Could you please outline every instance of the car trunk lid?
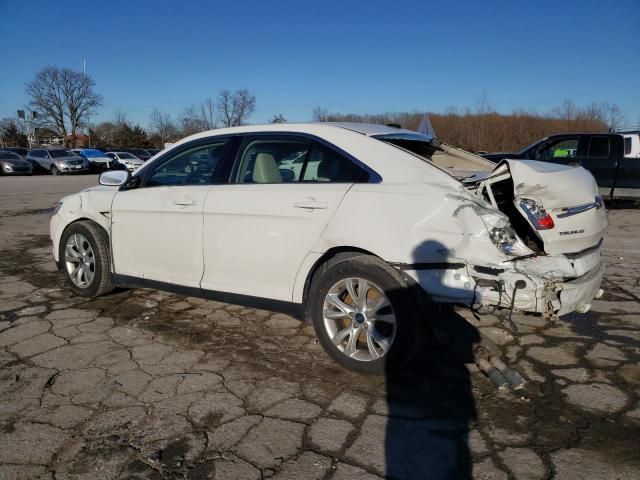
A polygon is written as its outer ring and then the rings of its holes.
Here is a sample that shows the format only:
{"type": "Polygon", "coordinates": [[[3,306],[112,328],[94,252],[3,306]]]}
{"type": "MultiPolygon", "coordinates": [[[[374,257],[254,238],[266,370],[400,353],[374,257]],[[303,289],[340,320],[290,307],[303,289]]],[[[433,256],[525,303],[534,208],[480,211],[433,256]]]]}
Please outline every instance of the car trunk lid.
{"type": "Polygon", "coordinates": [[[509,217],[519,234],[539,246],[538,251],[548,254],[566,254],[579,252],[598,245],[604,236],[607,226],[607,215],[592,175],[582,167],[573,167],[557,164],[526,160],[504,160],[488,175],[477,182],[477,193],[483,195],[509,217]]]}

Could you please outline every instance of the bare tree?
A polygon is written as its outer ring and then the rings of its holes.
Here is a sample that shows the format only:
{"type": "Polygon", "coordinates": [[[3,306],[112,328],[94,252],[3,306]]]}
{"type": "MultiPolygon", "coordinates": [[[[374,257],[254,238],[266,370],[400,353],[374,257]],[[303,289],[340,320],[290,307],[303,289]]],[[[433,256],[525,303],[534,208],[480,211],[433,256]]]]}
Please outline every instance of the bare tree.
{"type": "Polygon", "coordinates": [[[281,114],[274,114],[274,115],[269,121],[269,123],[286,123],[287,121],[285,117],[281,114]]]}
{"type": "Polygon", "coordinates": [[[562,105],[553,109],[552,114],[557,118],[568,122],[576,119],[578,109],[572,99],[565,99],[562,105]]]}
{"type": "Polygon", "coordinates": [[[194,105],[189,105],[191,106],[185,107],[180,115],[179,120],[182,135],[185,136],[204,131],[208,129],[202,118],[200,106],[194,105]]]}
{"type": "Polygon", "coordinates": [[[128,125],[129,123],[127,116],[125,111],[121,109],[117,109],[114,113],[114,121],[113,123],[117,126],[128,125]]]}
{"type": "Polygon", "coordinates": [[[202,123],[206,130],[211,130],[216,128],[216,115],[215,117],[216,109],[215,102],[212,98],[208,98],[200,104],[200,115],[202,123]]]}
{"type": "Polygon", "coordinates": [[[150,118],[150,125],[151,129],[155,131],[160,138],[162,145],[167,142],[171,134],[175,132],[175,127],[172,122],[169,114],[161,111],[156,107],[152,112],[150,118]]]}
{"type": "Polygon", "coordinates": [[[312,121],[319,122],[327,122],[329,114],[328,109],[325,108],[320,106],[318,106],[313,109],[312,114],[312,121]]]}
{"type": "Polygon", "coordinates": [[[227,90],[222,90],[219,95],[217,105],[217,117],[224,127],[238,126],[244,124],[255,110],[256,98],[247,89],[241,89],[234,92],[227,90]]]}
{"type": "Polygon", "coordinates": [[[30,99],[30,106],[37,114],[40,124],[53,130],[64,137],[67,144],[70,132],[73,146],[78,128],[102,103],[102,96],[94,92],[95,83],[90,76],[70,69],[47,66],[38,72],[33,80],[26,85],[26,92],[30,99]]]}
{"type": "Polygon", "coordinates": [[[617,131],[621,129],[625,121],[625,116],[623,112],[617,104],[604,102],[604,106],[605,114],[604,120],[607,124],[611,132],[617,131]]]}

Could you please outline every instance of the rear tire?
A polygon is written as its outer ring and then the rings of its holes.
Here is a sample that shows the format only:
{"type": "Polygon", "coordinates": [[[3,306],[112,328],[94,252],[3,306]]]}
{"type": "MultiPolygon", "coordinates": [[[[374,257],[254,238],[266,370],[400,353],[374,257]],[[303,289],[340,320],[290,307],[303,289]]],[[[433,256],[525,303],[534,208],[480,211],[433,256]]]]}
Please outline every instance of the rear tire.
{"type": "Polygon", "coordinates": [[[62,236],[59,247],[59,258],[68,284],[76,294],[85,297],[97,297],[111,292],[115,287],[111,278],[109,241],[106,232],[94,223],[89,221],[80,221],[72,224],[66,228],[62,236]]]}
{"type": "Polygon", "coordinates": [[[382,260],[369,255],[356,255],[335,263],[330,262],[320,267],[314,275],[310,288],[308,309],[317,337],[328,355],[342,367],[358,372],[378,375],[398,371],[411,360],[415,353],[425,330],[423,322],[413,288],[400,274],[382,260]]]}

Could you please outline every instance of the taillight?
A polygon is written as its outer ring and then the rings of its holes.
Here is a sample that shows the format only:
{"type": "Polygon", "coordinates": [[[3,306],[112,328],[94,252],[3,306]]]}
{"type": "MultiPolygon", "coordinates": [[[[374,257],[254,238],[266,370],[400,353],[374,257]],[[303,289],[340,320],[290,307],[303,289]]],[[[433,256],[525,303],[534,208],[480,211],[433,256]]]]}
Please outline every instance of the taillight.
{"type": "Polygon", "coordinates": [[[537,204],[534,200],[528,199],[520,199],[520,206],[527,215],[537,230],[545,230],[554,228],[554,222],[552,217],[545,210],[542,205],[537,204]]]}

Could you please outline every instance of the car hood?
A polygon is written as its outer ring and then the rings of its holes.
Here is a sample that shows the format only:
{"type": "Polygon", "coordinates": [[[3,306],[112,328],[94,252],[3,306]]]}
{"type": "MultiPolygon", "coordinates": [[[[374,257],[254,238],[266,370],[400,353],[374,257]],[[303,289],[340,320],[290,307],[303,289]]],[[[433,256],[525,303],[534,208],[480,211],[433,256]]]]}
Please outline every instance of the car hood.
{"type": "Polygon", "coordinates": [[[113,161],[113,159],[109,157],[105,156],[97,156],[93,157],[89,157],[86,159],[92,162],[98,162],[100,163],[105,162],[109,162],[113,161]]]}
{"type": "Polygon", "coordinates": [[[73,156],[54,157],[50,159],[54,162],[56,162],[65,161],[63,162],[70,161],[79,161],[77,160],[84,161],[84,157],[74,155],[75,156],[73,156]]]}
{"type": "Polygon", "coordinates": [[[25,160],[17,159],[0,159],[0,163],[3,163],[8,164],[15,167],[27,167],[31,165],[31,163],[25,160]]]}

